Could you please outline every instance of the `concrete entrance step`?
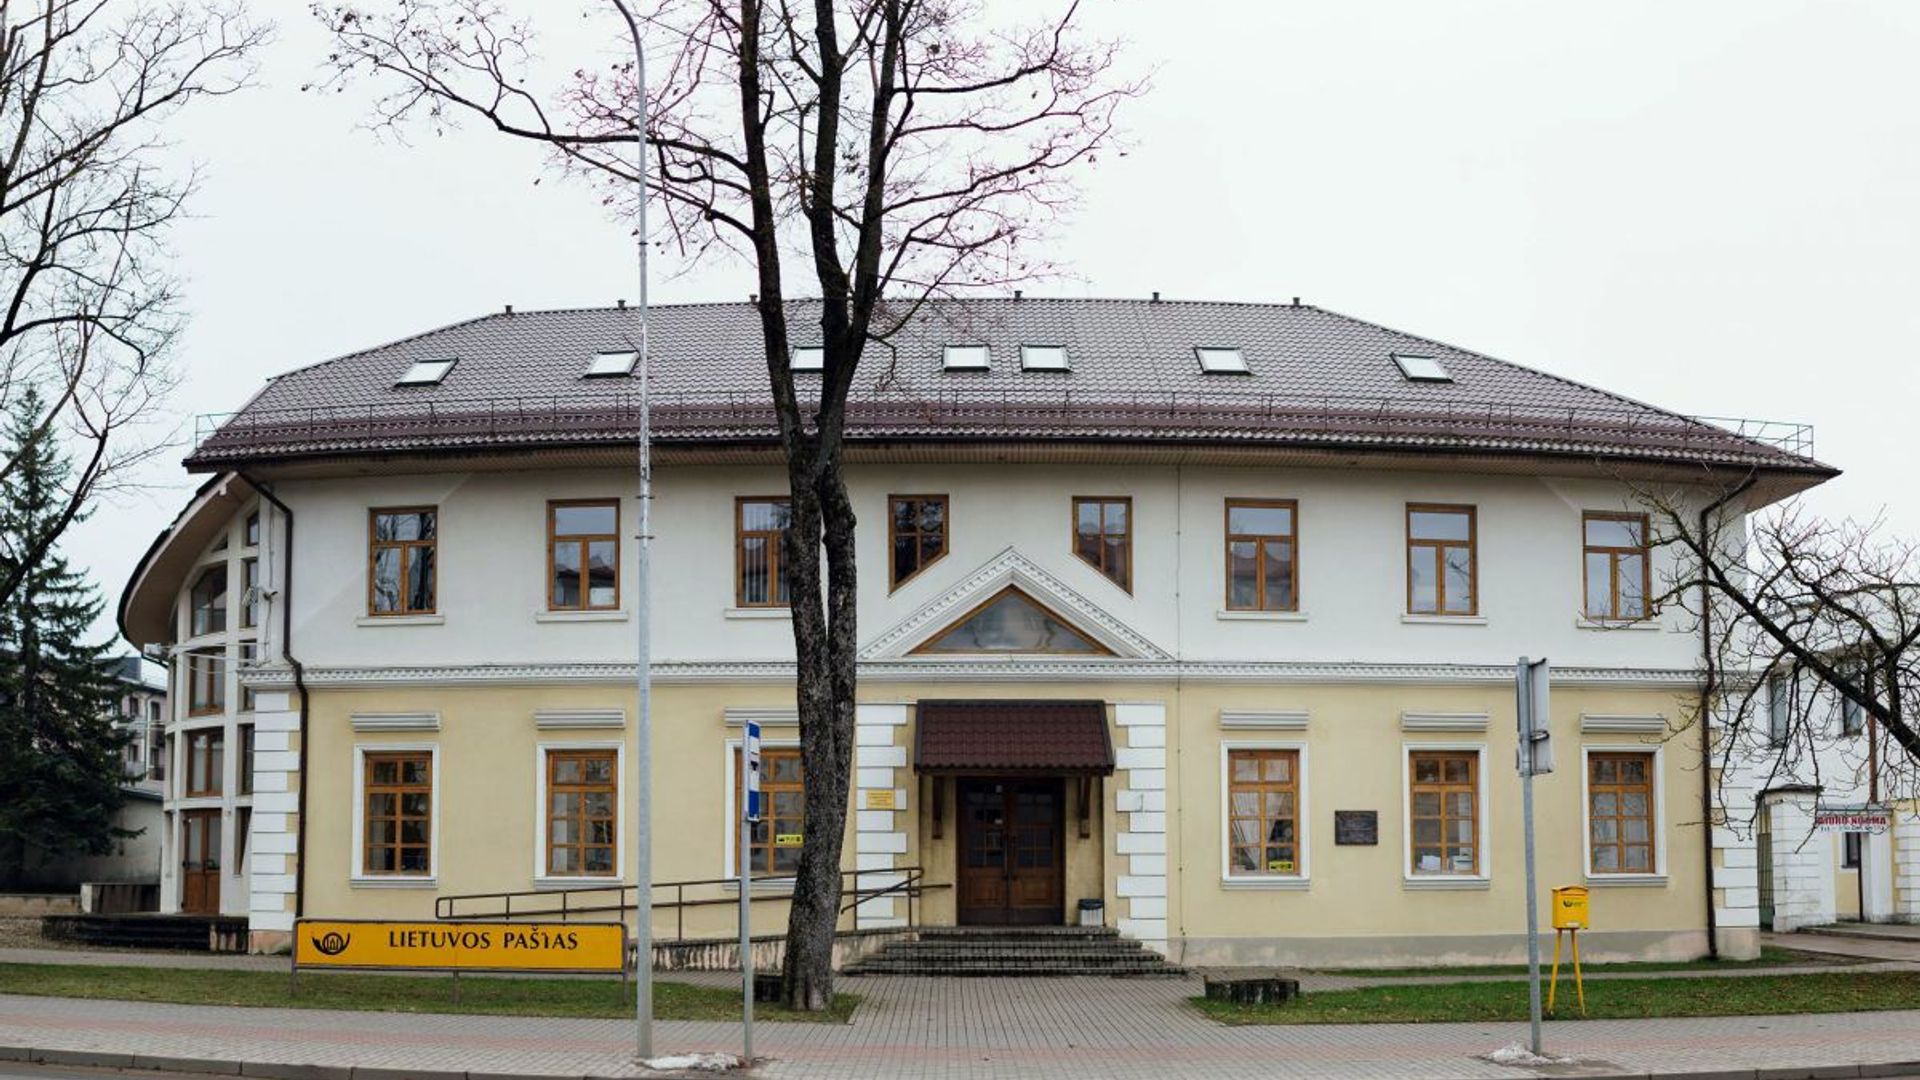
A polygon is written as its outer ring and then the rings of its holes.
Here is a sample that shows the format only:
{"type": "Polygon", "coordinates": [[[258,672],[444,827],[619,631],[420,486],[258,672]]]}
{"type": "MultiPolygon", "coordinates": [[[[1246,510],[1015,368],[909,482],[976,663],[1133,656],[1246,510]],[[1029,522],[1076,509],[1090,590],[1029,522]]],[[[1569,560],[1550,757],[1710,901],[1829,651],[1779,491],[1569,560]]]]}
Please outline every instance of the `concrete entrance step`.
{"type": "Polygon", "coordinates": [[[988,928],[922,928],[916,940],[895,942],[844,969],[847,975],[1004,976],[1178,976],[1186,973],[1134,940],[1120,937],[1115,929],[1099,927],[1044,927],[988,928]]]}

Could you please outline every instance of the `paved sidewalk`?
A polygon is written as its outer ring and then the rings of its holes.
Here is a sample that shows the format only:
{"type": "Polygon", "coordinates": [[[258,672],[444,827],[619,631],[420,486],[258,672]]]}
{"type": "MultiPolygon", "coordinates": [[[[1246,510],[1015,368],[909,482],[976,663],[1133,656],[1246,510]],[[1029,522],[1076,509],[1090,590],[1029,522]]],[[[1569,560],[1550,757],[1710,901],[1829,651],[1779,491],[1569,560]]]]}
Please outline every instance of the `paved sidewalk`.
{"type": "MultiPolygon", "coordinates": [[[[1920,1012],[1647,1021],[1564,1022],[1548,1024],[1549,1051],[1578,1058],[1580,1064],[1538,1071],[1496,1066],[1478,1057],[1525,1037],[1523,1024],[1469,1024],[1225,1027],[1213,1023],[1182,1003],[1199,989],[1194,980],[1036,979],[1032,980],[865,978],[856,984],[866,1001],[848,1025],[761,1024],[756,1046],[767,1059],[759,1073],[770,1078],[1161,1078],[1171,1075],[1222,1077],[1488,1077],[1633,1075],[1907,1062],[1920,1074],[1920,1012]]],[[[29,1047],[140,1056],[409,1071],[634,1076],[631,1022],[229,1008],[0,996],[0,1047],[29,1047]]],[[[666,1021],[657,1027],[660,1052],[738,1050],[737,1024],[666,1021]]]]}

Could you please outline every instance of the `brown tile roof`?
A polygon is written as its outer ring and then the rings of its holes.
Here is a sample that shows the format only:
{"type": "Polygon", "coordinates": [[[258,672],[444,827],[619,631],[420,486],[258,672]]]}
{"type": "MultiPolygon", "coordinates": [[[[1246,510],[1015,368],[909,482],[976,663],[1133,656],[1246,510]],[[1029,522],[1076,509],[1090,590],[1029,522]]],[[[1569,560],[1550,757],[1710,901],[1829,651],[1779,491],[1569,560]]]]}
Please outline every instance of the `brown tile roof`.
{"type": "MultiPolygon", "coordinates": [[[[867,348],[849,405],[850,442],[960,441],[1158,442],[1580,456],[1727,464],[1830,474],[1819,462],[1725,429],[1558,377],[1311,306],[1234,303],[1031,298],[953,301],[927,305],[891,339],[867,348]],[[1246,374],[1203,374],[1194,353],[1198,346],[1238,347],[1249,367],[1246,374]],[[1020,366],[1020,345],[1065,345],[1070,372],[1027,372],[1020,366]],[[1434,357],[1454,376],[1451,382],[1410,382],[1392,359],[1395,353],[1434,357]],[[986,344],[992,361],[987,371],[945,371],[946,344],[986,344]]],[[[583,377],[593,354],[633,347],[635,312],[618,307],[490,315],[281,375],[195,449],[188,465],[207,470],[266,460],[347,454],[606,445],[629,442],[637,431],[637,379],[583,377]],[[416,360],[459,359],[440,386],[394,385],[416,360]]],[[[733,303],[656,306],[650,324],[655,437],[662,445],[773,444],[774,426],[756,308],[733,303]]],[[[794,302],[788,321],[799,335],[818,323],[818,303],[794,302]]]]}
{"type": "Polygon", "coordinates": [[[921,700],[917,706],[917,740],[914,765],[919,772],[1027,772],[1112,774],[1115,755],[1108,732],[1104,702],[1096,700],[932,700],[921,700]]]}

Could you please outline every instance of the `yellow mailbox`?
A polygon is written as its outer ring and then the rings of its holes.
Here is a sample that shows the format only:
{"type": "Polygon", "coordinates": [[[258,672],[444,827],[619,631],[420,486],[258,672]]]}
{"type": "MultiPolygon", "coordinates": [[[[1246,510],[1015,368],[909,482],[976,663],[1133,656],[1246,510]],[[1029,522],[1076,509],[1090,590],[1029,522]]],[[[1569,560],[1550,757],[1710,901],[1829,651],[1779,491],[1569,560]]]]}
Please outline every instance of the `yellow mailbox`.
{"type": "Polygon", "coordinates": [[[1577,930],[1590,928],[1588,888],[1580,886],[1556,887],[1552,892],[1552,925],[1557,930],[1577,930]]]}

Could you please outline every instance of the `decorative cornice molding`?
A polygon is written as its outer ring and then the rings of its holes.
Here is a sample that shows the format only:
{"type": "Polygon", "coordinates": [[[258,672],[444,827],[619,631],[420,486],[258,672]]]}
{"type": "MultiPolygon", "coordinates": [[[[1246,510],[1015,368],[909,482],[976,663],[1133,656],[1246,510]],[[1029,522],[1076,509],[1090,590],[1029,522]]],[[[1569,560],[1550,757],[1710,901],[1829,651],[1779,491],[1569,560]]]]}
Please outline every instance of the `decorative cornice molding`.
{"type": "Polygon", "coordinates": [[[626,711],[622,708],[547,709],[535,710],[533,715],[536,728],[542,730],[573,729],[620,729],[626,726],[626,711]]]}
{"type": "Polygon", "coordinates": [[[1662,735],[1668,731],[1667,719],[1663,714],[1644,715],[1590,714],[1582,713],[1580,717],[1580,729],[1583,734],[1631,734],[1662,735]]]}
{"type": "Polygon", "coordinates": [[[1440,731],[1471,731],[1484,732],[1489,726],[1489,715],[1485,713],[1450,713],[1403,711],[1400,715],[1400,725],[1403,731],[1417,732],[1440,731]]]}
{"type": "Polygon", "coordinates": [[[1303,731],[1309,727],[1309,713],[1305,710],[1237,710],[1221,709],[1219,715],[1219,725],[1222,729],[1235,730],[1253,729],[1303,731]]]}
{"type": "MultiPolygon", "coordinates": [[[[857,678],[874,683],[973,682],[1166,682],[1358,685],[1432,684],[1512,686],[1512,665],[1424,664],[1386,664],[1361,662],[1191,661],[1045,657],[915,658],[861,662],[857,678]]],[[[406,667],[316,666],[304,669],[306,685],[318,689],[487,686],[620,685],[635,681],[635,664],[485,664],[406,667]]],[[[654,664],[654,682],[659,685],[792,684],[797,674],[791,661],[681,661],[654,664]]],[[[1566,667],[1553,671],[1556,688],[1691,691],[1699,687],[1700,673],[1689,669],[1566,667]]],[[[246,685],[261,690],[284,690],[293,685],[287,668],[259,668],[246,685]]]]}
{"type": "Polygon", "coordinates": [[[1012,584],[1058,614],[1123,659],[1170,661],[1172,656],[1013,547],[1007,547],[945,592],[873,639],[860,653],[862,662],[903,658],[977,605],[1012,584]]]}
{"type": "Polygon", "coordinates": [[[790,708],[753,707],[728,706],[723,709],[725,725],[731,728],[744,727],[749,720],[756,722],[762,727],[796,727],[798,723],[798,710],[790,708]]]}
{"type": "Polygon", "coordinates": [[[353,731],[360,732],[394,732],[439,731],[441,727],[441,715],[437,712],[389,713],[368,713],[353,713],[349,719],[353,731]]]}

